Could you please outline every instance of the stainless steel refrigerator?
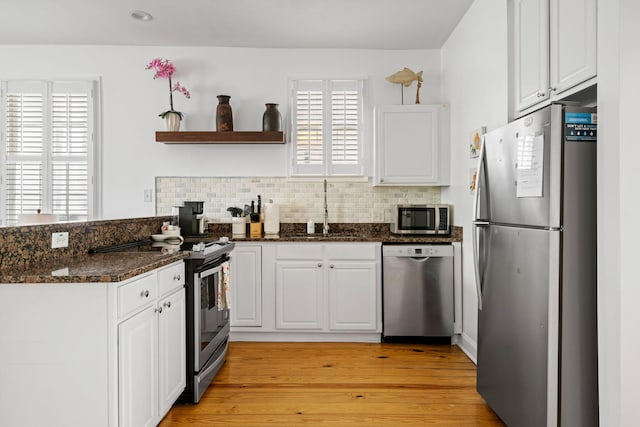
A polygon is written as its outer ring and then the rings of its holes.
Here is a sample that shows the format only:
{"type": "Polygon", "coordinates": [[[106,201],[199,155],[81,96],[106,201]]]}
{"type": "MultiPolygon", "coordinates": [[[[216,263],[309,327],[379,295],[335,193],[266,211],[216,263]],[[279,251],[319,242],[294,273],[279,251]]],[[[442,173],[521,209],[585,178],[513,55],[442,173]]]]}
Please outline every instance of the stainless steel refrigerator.
{"type": "Polygon", "coordinates": [[[473,223],[474,257],[478,298],[477,390],[507,426],[597,426],[598,422],[596,289],[596,156],[597,118],[595,110],[553,104],[485,135],[479,161],[473,223]]]}

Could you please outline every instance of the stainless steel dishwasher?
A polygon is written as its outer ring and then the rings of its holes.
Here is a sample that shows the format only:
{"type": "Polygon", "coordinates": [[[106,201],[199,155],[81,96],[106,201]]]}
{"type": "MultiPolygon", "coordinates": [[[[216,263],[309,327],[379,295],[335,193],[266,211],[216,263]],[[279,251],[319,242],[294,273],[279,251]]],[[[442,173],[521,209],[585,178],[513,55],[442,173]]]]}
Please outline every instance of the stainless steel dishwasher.
{"type": "Polygon", "coordinates": [[[454,328],[454,281],[453,245],[382,245],[383,279],[383,338],[390,337],[452,337],[454,328]]]}

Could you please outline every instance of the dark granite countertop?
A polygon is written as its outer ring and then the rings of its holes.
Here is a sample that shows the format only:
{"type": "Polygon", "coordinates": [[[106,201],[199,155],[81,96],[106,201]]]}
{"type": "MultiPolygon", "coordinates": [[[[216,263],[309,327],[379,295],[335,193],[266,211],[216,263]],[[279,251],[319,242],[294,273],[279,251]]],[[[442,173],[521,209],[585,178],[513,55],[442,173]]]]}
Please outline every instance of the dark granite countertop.
{"type": "Polygon", "coordinates": [[[362,242],[379,242],[387,244],[392,243],[443,244],[462,241],[462,227],[453,226],[451,234],[439,236],[435,235],[397,235],[390,232],[388,225],[352,224],[348,226],[344,224],[330,224],[330,233],[325,237],[318,228],[314,234],[308,234],[297,227],[289,227],[281,225],[281,231],[279,235],[273,237],[265,236],[258,238],[239,238],[232,235],[229,230],[222,227],[212,227],[208,230],[219,236],[226,236],[237,242],[362,242]]]}
{"type": "Polygon", "coordinates": [[[114,252],[112,253],[89,254],[77,257],[70,261],[53,262],[47,265],[25,269],[6,269],[0,270],[0,284],[67,283],[119,282],[183,259],[187,257],[185,253],[164,254],[160,252],[114,252]]]}
{"type": "MultiPolygon", "coordinates": [[[[34,256],[29,265],[8,265],[0,269],[0,284],[67,283],[106,283],[122,281],[185,258],[187,254],[182,252],[167,254],[154,251],[101,253],[97,254],[79,253],[68,250],[66,256],[60,259],[44,256],[34,256]]],[[[321,224],[316,224],[315,234],[306,234],[306,224],[292,224],[282,223],[278,237],[244,238],[232,237],[230,224],[209,224],[208,230],[210,238],[215,239],[225,236],[237,242],[379,242],[387,244],[391,243],[444,244],[462,241],[462,228],[454,226],[450,235],[442,236],[415,235],[407,236],[390,234],[389,224],[372,224],[346,223],[330,224],[330,234],[324,237],[321,232],[321,224]]],[[[21,230],[21,241],[26,242],[35,241],[42,242],[41,238],[28,239],[21,230]]],[[[33,251],[35,255],[44,251],[33,251]]],[[[142,233],[150,232],[143,229],[142,233]]]]}

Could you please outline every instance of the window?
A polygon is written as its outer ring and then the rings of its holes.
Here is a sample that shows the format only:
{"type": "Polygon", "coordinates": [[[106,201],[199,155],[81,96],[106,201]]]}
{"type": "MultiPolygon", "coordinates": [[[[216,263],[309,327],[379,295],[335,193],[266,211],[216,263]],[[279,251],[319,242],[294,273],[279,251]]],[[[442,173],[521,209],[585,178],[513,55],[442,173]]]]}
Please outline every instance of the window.
{"type": "Polygon", "coordinates": [[[94,130],[95,124],[94,81],[75,82],[59,81],[9,81],[1,83],[0,128],[1,133],[0,146],[2,153],[1,193],[2,209],[1,216],[2,224],[13,225],[18,223],[19,215],[40,212],[56,214],[61,221],[87,220],[94,216],[95,183],[93,178],[94,164],[94,130]]]}
{"type": "Polygon", "coordinates": [[[363,175],[362,144],[363,122],[363,80],[292,80],[292,102],[292,170],[292,175],[363,175]]]}

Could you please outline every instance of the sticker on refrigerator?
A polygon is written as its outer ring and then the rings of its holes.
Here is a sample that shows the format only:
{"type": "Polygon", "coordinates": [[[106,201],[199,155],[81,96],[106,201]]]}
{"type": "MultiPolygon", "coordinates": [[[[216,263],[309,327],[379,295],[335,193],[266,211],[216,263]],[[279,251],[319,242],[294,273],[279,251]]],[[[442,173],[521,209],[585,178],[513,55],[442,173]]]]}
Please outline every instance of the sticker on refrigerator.
{"type": "Polygon", "coordinates": [[[565,112],[565,139],[568,141],[597,141],[597,113],[575,112],[565,112]]]}
{"type": "Polygon", "coordinates": [[[543,172],[544,150],[544,135],[527,135],[523,138],[518,138],[517,143],[517,184],[516,197],[520,198],[531,197],[543,197],[543,172]]]}

